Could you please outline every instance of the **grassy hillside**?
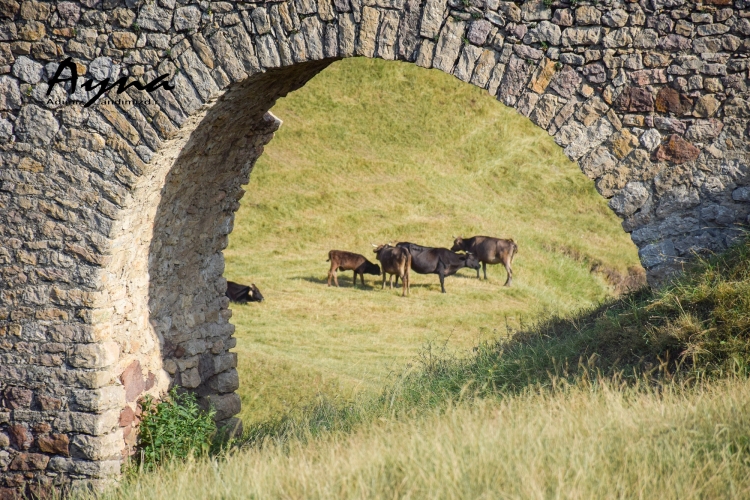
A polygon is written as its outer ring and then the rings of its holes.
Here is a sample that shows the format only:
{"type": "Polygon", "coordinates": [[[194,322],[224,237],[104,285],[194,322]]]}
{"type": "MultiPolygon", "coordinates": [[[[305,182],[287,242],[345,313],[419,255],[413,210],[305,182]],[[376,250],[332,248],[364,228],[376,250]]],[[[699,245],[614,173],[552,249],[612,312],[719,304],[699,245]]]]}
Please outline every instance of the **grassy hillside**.
{"type": "Polygon", "coordinates": [[[274,418],[322,397],[347,399],[356,393],[377,393],[392,370],[400,371],[427,341],[447,342],[450,348],[464,352],[484,339],[495,338],[541,315],[568,314],[597,303],[613,292],[601,275],[589,272],[594,261],[621,273],[638,264],[636,250],[590,182],[541,129],[481,91],[444,74],[399,63],[351,58],[334,64],[271,110],[285,122],[256,165],[225,254],[227,279],[257,284],[267,299],[264,303],[232,307],[237,333],[244,420],[248,423],[274,418]],[[372,256],[370,243],[405,240],[433,246],[451,246],[452,235],[486,234],[514,238],[519,244],[513,288],[503,288],[505,270],[491,266],[489,282],[477,281],[468,269],[446,280],[447,295],[440,295],[437,276],[414,276],[411,298],[400,298],[400,291],[381,291],[374,276],[368,277],[367,289],[351,289],[351,272],[339,278],[341,289],[326,288],[327,250],[344,249],[372,256]]]}

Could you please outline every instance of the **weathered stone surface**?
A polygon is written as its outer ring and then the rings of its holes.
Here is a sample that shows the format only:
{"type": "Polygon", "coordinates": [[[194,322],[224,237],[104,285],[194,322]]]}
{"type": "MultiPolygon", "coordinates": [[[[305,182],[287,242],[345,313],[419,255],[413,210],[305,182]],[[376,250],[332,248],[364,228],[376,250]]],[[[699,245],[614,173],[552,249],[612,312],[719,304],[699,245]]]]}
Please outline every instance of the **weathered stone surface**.
{"type": "Polygon", "coordinates": [[[362,10],[362,19],[356,50],[357,54],[369,57],[374,56],[376,45],[376,38],[378,30],[380,18],[380,14],[378,10],[370,7],[364,7],[362,10]]]}
{"type": "Polygon", "coordinates": [[[25,471],[44,470],[50,460],[49,456],[36,453],[18,453],[10,464],[9,469],[13,471],[25,471]]]}
{"type": "Polygon", "coordinates": [[[136,398],[146,390],[147,380],[143,375],[141,365],[139,360],[135,360],[131,363],[130,363],[120,376],[120,380],[125,388],[125,399],[129,402],[135,401],[136,398]]]}
{"type": "Polygon", "coordinates": [[[649,197],[650,193],[647,187],[642,182],[631,182],[622,190],[610,200],[609,205],[616,213],[622,217],[630,216],[645,204],[649,197]]]}
{"type": "Polygon", "coordinates": [[[59,124],[50,111],[35,105],[30,104],[23,107],[19,114],[15,127],[15,132],[19,140],[32,143],[36,145],[45,145],[50,143],[59,129],[59,124]]]}
{"type": "Polygon", "coordinates": [[[697,159],[700,153],[700,150],[677,135],[672,133],[659,147],[655,153],[655,158],[660,161],[668,161],[679,164],[697,159]]]}
{"type": "Polygon", "coordinates": [[[464,81],[469,81],[473,72],[476,62],[479,58],[482,52],[481,48],[470,45],[465,45],[462,51],[454,73],[458,78],[464,81]]]}
{"type": "Polygon", "coordinates": [[[717,111],[720,106],[720,104],[714,96],[709,94],[704,96],[700,97],[696,103],[694,110],[696,116],[705,118],[712,117],[717,111]]]}
{"type": "Polygon", "coordinates": [[[447,6],[446,0],[427,0],[425,6],[421,22],[420,33],[421,36],[429,39],[434,39],[439,33],[441,24],[442,24],[447,6]]]}
{"type": "Polygon", "coordinates": [[[723,128],[723,123],[716,119],[711,119],[707,120],[696,120],[687,130],[684,136],[686,140],[697,143],[709,141],[715,139],[721,132],[723,128]]]}
{"type": "Polygon", "coordinates": [[[649,151],[652,151],[658,147],[661,143],[661,136],[657,129],[650,129],[642,134],[639,141],[642,146],[649,151]]]}
{"type": "Polygon", "coordinates": [[[467,37],[470,42],[476,45],[481,46],[485,44],[488,35],[492,26],[491,22],[481,19],[471,23],[469,28],[467,37]]]}
{"type": "Polygon", "coordinates": [[[172,22],[172,11],[160,8],[154,3],[150,3],[141,8],[136,21],[141,28],[154,31],[167,31],[170,29],[172,22]]]}
{"type": "Polygon", "coordinates": [[[4,391],[4,395],[6,406],[11,409],[24,408],[29,408],[31,404],[33,393],[31,390],[20,387],[11,386],[4,391]]]}
{"type": "Polygon", "coordinates": [[[654,110],[654,102],[653,95],[646,89],[635,87],[627,87],[620,95],[614,104],[617,109],[627,112],[649,112],[654,110]]]}
{"type": "Polygon", "coordinates": [[[582,81],[582,79],[576,71],[568,66],[555,74],[550,83],[549,87],[563,97],[568,98],[572,97],[577,90],[582,81]]]}
{"type": "Polygon", "coordinates": [[[587,27],[583,28],[569,27],[562,32],[562,44],[565,46],[595,45],[599,42],[601,34],[601,27],[587,27]]]}
{"type": "Polygon", "coordinates": [[[173,20],[175,30],[180,31],[194,30],[199,28],[200,24],[201,16],[200,10],[196,7],[191,5],[186,7],[179,8],[175,10],[173,20]]]}
{"type": "Polygon", "coordinates": [[[37,439],[37,443],[40,450],[45,453],[65,456],[69,456],[69,437],[63,434],[53,434],[46,436],[42,436],[37,439]]]}
{"type": "Polygon", "coordinates": [[[466,23],[462,21],[447,21],[441,33],[435,48],[435,53],[432,64],[433,67],[449,73],[451,73],[459,55],[466,26],[466,23]]]}
{"type": "Polygon", "coordinates": [[[7,428],[10,444],[19,450],[26,450],[30,448],[33,442],[33,436],[30,430],[25,427],[27,426],[20,424],[14,424],[7,428]]]}
{"type": "Polygon", "coordinates": [[[37,84],[42,78],[44,73],[44,69],[43,65],[24,56],[20,56],[16,60],[12,68],[12,74],[24,82],[32,84],[37,84]]]}
{"type": "Polygon", "coordinates": [[[679,116],[685,115],[691,113],[692,109],[692,100],[688,97],[669,87],[663,87],[657,94],[655,102],[655,109],[662,113],[670,113],[679,116]]]}

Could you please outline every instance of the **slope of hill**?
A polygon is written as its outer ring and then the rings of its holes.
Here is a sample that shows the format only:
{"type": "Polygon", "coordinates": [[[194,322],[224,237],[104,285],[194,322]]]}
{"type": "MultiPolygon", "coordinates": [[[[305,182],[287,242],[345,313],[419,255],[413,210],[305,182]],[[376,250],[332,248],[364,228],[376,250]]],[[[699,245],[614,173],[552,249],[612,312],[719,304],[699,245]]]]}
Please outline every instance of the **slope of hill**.
{"type": "Polygon", "coordinates": [[[237,331],[243,417],[248,423],[278,417],[321,396],[346,399],[357,393],[378,391],[388,374],[412,359],[426,341],[448,342],[451,349],[466,351],[481,339],[494,338],[541,315],[570,313],[596,303],[613,292],[601,274],[589,272],[594,264],[622,274],[638,264],[636,250],[590,182],[543,131],[484,92],[444,74],[399,63],[356,59],[336,62],[299,91],[280,101],[272,111],[285,122],[255,167],[226,251],[226,277],[232,281],[257,283],[266,298],[265,303],[232,307],[237,331]],[[433,246],[451,246],[453,235],[487,234],[514,238],[519,244],[513,288],[502,288],[506,272],[500,267],[489,268],[489,282],[475,280],[474,271],[464,270],[446,280],[447,295],[440,295],[437,276],[414,276],[411,298],[401,299],[400,291],[380,290],[379,278],[369,275],[366,288],[351,289],[351,272],[340,275],[341,289],[326,288],[327,250],[344,249],[372,256],[371,243],[406,240],[433,246]]]}

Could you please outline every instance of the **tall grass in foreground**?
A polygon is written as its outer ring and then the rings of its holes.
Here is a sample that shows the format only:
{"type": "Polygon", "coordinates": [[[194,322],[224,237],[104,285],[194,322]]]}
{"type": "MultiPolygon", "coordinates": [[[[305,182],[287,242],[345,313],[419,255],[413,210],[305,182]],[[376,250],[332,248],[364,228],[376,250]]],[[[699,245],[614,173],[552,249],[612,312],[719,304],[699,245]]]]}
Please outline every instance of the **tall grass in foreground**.
{"type": "Polygon", "coordinates": [[[228,454],[224,459],[206,459],[168,466],[104,497],[113,499],[186,498],[292,498],[297,499],[370,498],[657,498],[670,499],[747,497],[750,491],[750,383],[742,378],[684,388],[677,384],[661,386],[658,391],[648,387],[624,387],[605,382],[560,385],[553,391],[526,390],[514,396],[461,404],[414,419],[381,419],[350,434],[335,433],[316,439],[278,443],[271,439],[258,447],[228,454]]]}

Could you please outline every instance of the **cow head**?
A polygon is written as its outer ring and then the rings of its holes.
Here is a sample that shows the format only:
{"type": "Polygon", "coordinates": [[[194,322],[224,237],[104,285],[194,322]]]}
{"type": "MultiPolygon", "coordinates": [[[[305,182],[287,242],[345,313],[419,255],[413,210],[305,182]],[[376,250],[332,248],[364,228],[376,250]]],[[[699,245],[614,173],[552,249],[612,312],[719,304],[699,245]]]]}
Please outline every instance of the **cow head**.
{"type": "Polygon", "coordinates": [[[366,274],[376,275],[377,276],[381,275],[381,270],[379,265],[373,263],[368,260],[364,264],[364,268],[363,272],[366,274]]]}
{"type": "Polygon", "coordinates": [[[377,255],[380,252],[384,249],[390,247],[390,244],[386,243],[386,244],[377,245],[373,244],[372,245],[374,248],[373,252],[377,255]]]}
{"type": "Polygon", "coordinates": [[[476,256],[472,253],[467,253],[463,256],[462,256],[465,262],[465,266],[472,269],[478,270],[480,267],[480,263],[476,256]]]}
{"type": "Polygon", "coordinates": [[[265,299],[264,298],[259,290],[255,284],[251,284],[250,287],[250,293],[247,295],[251,296],[249,301],[256,302],[261,302],[265,299]]]}
{"type": "Polygon", "coordinates": [[[461,251],[465,251],[464,241],[462,237],[455,237],[453,245],[450,250],[454,252],[461,251]]]}

